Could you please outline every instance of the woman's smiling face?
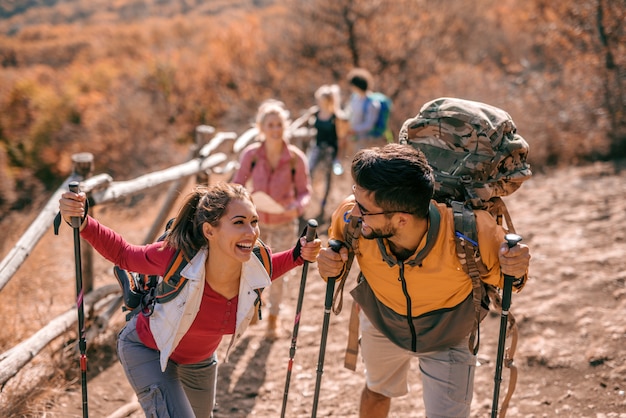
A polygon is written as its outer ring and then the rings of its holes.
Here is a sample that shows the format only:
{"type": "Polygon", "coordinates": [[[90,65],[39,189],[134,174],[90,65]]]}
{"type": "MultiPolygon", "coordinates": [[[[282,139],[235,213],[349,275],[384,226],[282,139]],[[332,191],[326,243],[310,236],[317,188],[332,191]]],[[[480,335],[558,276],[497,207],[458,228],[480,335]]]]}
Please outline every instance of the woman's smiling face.
{"type": "Polygon", "coordinates": [[[254,205],[250,200],[235,199],[229,203],[224,213],[217,226],[213,226],[205,222],[203,227],[204,233],[208,240],[211,253],[234,259],[240,262],[248,261],[252,253],[252,250],[256,241],[259,236],[258,215],[254,205]]]}
{"type": "Polygon", "coordinates": [[[268,113],[263,120],[260,128],[265,137],[266,140],[278,140],[282,141],[284,132],[284,122],[280,115],[276,113],[268,113]]]}

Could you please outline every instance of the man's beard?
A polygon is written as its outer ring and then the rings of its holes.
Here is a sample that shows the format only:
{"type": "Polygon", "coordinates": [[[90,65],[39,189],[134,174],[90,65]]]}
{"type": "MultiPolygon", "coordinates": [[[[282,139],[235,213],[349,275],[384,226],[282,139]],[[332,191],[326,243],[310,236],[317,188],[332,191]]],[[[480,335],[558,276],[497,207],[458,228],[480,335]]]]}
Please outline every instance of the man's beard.
{"type": "MultiPolygon", "coordinates": [[[[391,226],[387,225],[381,229],[374,229],[370,227],[370,231],[367,235],[361,230],[361,234],[363,238],[371,240],[380,238],[383,239],[383,238],[387,239],[392,237],[396,234],[397,230],[391,226]]],[[[390,241],[388,241],[390,247],[391,253],[395,256],[397,260],[403,261],[408,259],[416,251],[397,247],[390,241]]]]}
{"type": "Polygon", "coordinates": [[[375,229],[370,227],[370,232],[366,234],[361,229],[361,233],[364,239],[368,239],[372,239],[371,240],[379,238],[389,238],[395,235],[396,231],[392,226],[387,225],[383,228],[379,229],[375,229]]]}

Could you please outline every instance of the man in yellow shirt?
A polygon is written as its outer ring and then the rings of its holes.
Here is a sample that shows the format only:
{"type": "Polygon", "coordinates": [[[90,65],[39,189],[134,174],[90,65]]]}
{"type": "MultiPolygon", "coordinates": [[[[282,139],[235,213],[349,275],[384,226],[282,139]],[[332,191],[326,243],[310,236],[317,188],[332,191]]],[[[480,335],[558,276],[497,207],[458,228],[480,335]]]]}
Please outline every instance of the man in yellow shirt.
{"type": "MultiPolygon", "coordinates": [[[[361,396],[360,417],[387,417],[392,398],[408,394],[407,378],[411,359],[418,357],[422,374],[424,404],[428,418],[469,417],[476,359],[468,346],[468,339],[474,324],[474,310],[471,279],[465,272],[457,256],[453,215],[451,209],[431,201],[434,189],[434,175],[424,155],[410,145],[389,144],[381,148],[362,149],[355,155],[352,163],[353,193],[334,211],[328,239],[343,240],[348,215],[360,217],[362,221],[356,256],[361,272],[359,284],[351,293],[360,307],[360,325],[362,356],[365,366],[366,384],[361,396]]],[[[503,273],[516,277],[517,289],[521,289],[526,280],[530,254],[527,245],[518,245],[509,249],[504,239],[505,232],[487,212],[476,210],[476,218],[479,248],[487,273],[482,279],[487,283],[503,287],[503,273]]],[[[325,247],[318,256],[319,273],[325,278],[339,276],[349,253],[344,247],[339,253],[325,247]]]]}

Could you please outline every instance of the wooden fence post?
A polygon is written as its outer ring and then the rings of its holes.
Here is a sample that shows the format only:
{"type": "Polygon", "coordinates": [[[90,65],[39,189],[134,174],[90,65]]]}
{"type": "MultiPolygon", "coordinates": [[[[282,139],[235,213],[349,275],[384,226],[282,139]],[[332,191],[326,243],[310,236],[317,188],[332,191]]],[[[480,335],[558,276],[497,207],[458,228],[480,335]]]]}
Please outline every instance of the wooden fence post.
{"type": "MultiPolygon", "coordinates": [[[[93,270],[93,250],[91,246],[85,244],[81,246],[81,259],[83,260],[82,267],[83,288],[85,295],[93,290],[94,279],[93,270]]],[[[81,180],[85,180],[91,176],[93,172],[94,160],[93,154],[86,152],[73,154],[71,158],[73,165],[73,175],[77,177],[81,180]]],[[[95,211],[94,207],[90,205],[88,209],[88,214],[95,218],[95,211]]]]}
{"type": "MultiPolygon", "coordinates": [[[[202,147],[202,146],[208,142],[210,138],[215,132],[215,128],[211,126],[207,125],[200,125],[196,127],[195,134],[195,149],[197,153],[202,147]]],[[[209,173],[205,171],[197,173],[196,178],[196,184],[204,184],[208,185],[209,181],[209,173]]]]}

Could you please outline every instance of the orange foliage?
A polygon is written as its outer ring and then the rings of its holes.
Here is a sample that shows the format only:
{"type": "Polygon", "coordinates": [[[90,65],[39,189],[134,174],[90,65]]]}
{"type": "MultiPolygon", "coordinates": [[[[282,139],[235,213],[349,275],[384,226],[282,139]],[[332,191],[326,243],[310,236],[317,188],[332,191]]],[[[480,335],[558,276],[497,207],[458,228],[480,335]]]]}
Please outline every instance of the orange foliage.
{"type": "MultiPolygon", "coordinates": [[[[568,163],[608,155],[611,143],[607,136],[619,128],[619,98],[610,98],[625,82],[614,75],[624,68],[623,7],[607,1],[603,23],[610,43],[605,48],[599,43],[596,28],[597,1],[544,1],[451,0],[446,8],[433,10],[425,0],[383,0],[379,8],[364,0],[287,1],[260,7],[252,0],[219,0],[196,6],[170,1],[93,0],[33,8],[0,21],[0,143],[7,157],[0,159],[0,171],[23,170],[37,174],[39,181],[52,187],[68,174],[67,158],[50,157],[78,152],[94,152],[97,169],[122,179],[179,162],[186,153],[179,148],[192,140],[196,125],[211,124],[222,130],[244,131],[252,121],[258,102],[273,96],[286,102],[295,118],[313,103],[313,93],[320,84],[339,82],[348,96],[344,76],[353,65],[367,66],[376,76],[376,88],[388,94],[395,101],[390,124],[396,132],[404,120],[417,112],[422,103],[439,96],[449,95],[488,102],[506,109],[514,117],[521,133],[531,144],[531,161],[536,168],[548,163],[568,163]],[[613,48],[616,69],[612,72],[604,67],[608,47],[613,48]]],[[[0,198],[0,212],[8,207],[12,198],[0,198]]],[[[16,193],[1,191],[9,197],[16,193]]]]}

